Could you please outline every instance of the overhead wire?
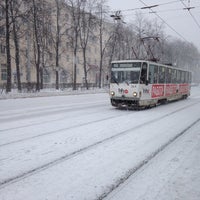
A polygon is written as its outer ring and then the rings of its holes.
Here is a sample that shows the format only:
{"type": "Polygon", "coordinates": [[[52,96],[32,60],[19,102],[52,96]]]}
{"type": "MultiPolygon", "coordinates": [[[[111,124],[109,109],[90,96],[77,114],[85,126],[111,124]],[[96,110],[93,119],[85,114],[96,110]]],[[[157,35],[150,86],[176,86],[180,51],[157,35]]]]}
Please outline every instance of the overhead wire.
{"type": "Polygon", "coordinates": [[[189,13],[192,18],[200,30],[200,25],[194,16],[191,12],[190,10],[194,8],[194,7],[187,6],[182,0],[179,1],[182,3],[186,10],[188,10],[189,13]]]}
{"type": "MultiPolygon", "coordinates": [[[[169,24],[159,15],[155,12],[154,11],[152,8],[148,8],[152,11],[152,13],[155,15],[165,24],[173,31],[180,37],[184,40],[188,42],[188,40],[182,35],[178,32],[169,24]]],[[[140,0],[139,0],[141,3],[147,7],[149,7],[144,1],[140,0]]]]}
{"type": "MultiPolygon", "coordinates": [[[[179,11],[182,12],[180,11],[184,12],[185,11],[181,8],[177,8],[179,9],[168,9],[158,10],[151,12],[153,11],[149,12],[143,12],[140,14],[152,14],[156,12],[157,13],[175,12],[179,11]]],[[[127,16],[131,16],[136,14],[134,13],[130,13],[128,14],[124,14],[122,15],[126,17],[127,16]]],[[[134,8],[136,9],[131,9],[125,11],[131,11],[140,9],[142,8],[134,8]]],[[[195,8],[200,8],[200,6],[196,6],[195,8]]],[[[124,13],[124,10],[123,11],[124,13]]]]}
{"type": "MultiPolygon", "coordinates": [[[[174,0],[176,1],[172,1],[164,3],[153,5],[155,7],[159,7],[164,5],[175,4],[173,3],[178,3],[181,1],[179,0],[174,0]]],[[[170,12],[181,11],[185,11],[182,9],[168,9],[166,10],[157,10],[156,13],[170,12]]],[[[127,12],[134,11],[143,9],[144,11],[144,7],[137,7],[139,8],[134,8],[121,10],[119,11],[124,13],[125,12],[127,12]]],[[[134,14],[123,14],[123,16],[129,16],[134,14]]],[[[143,13],[141,14],[144,14],[155,13],[154,10],[153,12],[143,13]]],[[[195,8],[200,8],[200,6],[195,6],[195,8]]],[[[116,11],[115,9],[115,11],[111,11],[111,13],[115,13],[116,11]]],[[[181,0],[182,2],[187,0],[181,0]]],[[[117,10],[117,12],[118,11],[120,10],[117,10]]]]}
{"type": "MultiPolygon", "coordinates": [[[[179,2],[180,0],[174,0],[176,1],[165,2],[167,3],[156,4],[156,6],[161,6],[175,3],[179,2]]],[[[130,9],[121,10],[122,12],[131,11],[143,9],[140,7],[140,8],[136,8],[130,9]]],[[[185,0],[182,0],[183,1],[185,0]]]]}

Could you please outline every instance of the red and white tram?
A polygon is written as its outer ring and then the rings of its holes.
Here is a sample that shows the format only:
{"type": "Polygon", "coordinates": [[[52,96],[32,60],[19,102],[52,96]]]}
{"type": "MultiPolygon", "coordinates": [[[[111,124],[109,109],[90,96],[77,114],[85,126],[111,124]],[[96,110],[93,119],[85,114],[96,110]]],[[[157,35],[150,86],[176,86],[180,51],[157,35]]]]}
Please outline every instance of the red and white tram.
{"type": "Polygon", "coordinates": [[[166,103],[164,102],[185,98],[187,98],[190,94],[191,76],[191,72],[170,66],[149,61],[139,60],[122,60],[118,61],[113,61],[112,64],[111,71],[110,94],[111,104],[116,107],[125,107],[132,108],[147,107],[151,107],[161,103],[166,103]]]}

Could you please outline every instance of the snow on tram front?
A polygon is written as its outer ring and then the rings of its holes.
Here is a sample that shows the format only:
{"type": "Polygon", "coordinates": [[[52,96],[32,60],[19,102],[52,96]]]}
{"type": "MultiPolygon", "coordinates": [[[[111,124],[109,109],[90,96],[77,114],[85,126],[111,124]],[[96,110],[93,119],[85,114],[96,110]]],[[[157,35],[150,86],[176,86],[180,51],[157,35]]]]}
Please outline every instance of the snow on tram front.
{"type": "Polygon", "coordinates": [[[139,108],[144,107],[144,108],[156,106],[158,104],[166,102],[183,98],[187,98],[190,94],[191,76],[191,72],[170,66],[156,63],[154,62],[142,60],[122,60],[118,61],[113,61],[111,69],[110,94],[110,98],[112,106],[122,108],[122,107],[133,108],[139,108]]]}

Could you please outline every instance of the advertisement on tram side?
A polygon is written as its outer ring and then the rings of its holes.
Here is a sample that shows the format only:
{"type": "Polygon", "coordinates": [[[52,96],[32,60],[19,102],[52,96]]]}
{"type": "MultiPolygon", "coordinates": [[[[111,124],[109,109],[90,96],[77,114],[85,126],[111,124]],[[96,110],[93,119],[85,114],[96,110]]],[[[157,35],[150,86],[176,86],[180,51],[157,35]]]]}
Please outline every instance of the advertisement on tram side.
{"type": "Polygon", "coordinates": [[[152,84],[152,89],[151,94],[152,98],[156,98],[164,96],[164,84],[154,84],[153,86],[152,84]]]}

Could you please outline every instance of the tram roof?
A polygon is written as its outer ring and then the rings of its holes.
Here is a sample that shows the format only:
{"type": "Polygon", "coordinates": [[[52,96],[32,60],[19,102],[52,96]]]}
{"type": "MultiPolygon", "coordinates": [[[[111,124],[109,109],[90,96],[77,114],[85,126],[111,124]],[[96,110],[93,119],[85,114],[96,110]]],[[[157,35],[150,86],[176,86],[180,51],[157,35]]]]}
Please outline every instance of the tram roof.
{"type": "Polygon", "coordinates": [[[112,61],[112,63],[124,63],[124,62],[128,63],[131,62],[129,63],[134,62],[149,62],[145,60],[114,60],[116,61],[112,61]]]}
{"type": "Polygon", "coordinates": [[[147,60],[141,60],[135,59],[137,60],[115,60],[110,63],[124,63],[139,62],[145,62],[154,64],[159,66],[163,66],[173,69],[185,71],[191,72],[192,71],[181,68],[175,67],[172,65],[167,64],[159,63],[153,61],[147,60]]]}

